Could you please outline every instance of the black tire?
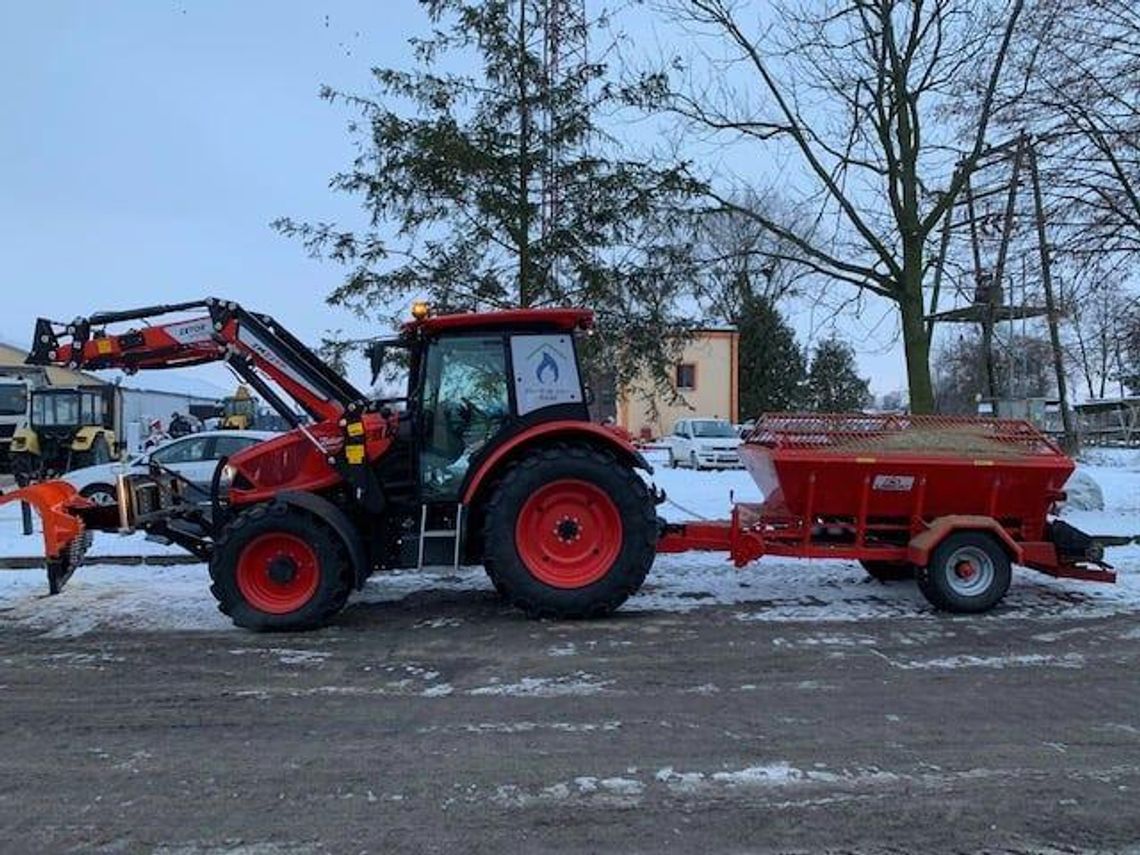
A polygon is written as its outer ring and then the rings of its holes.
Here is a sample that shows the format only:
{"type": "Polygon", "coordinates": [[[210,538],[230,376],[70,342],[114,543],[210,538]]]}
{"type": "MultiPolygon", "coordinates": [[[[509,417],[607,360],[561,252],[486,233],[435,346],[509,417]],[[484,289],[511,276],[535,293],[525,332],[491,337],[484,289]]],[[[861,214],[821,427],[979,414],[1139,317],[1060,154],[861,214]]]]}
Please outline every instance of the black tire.
{"type": "Polygon", "coordinates": [[[24,487],[38,480],[42,474],[41,467],[41,458],[37,455],[26,452],[11,453],[11,471],[18,487],[24,487]]]}
{"type": "Polygon", "coordinates": [[[915,579],[915,568],[907,562],[868,560],[859,560],[861,565],[870,577],[880,582],[909,581],[915,579]]]}
{"type": "Polygon", "coordinates": [[[109,506],[117,504],[117,491],[115,487],[111,485],[103,483],[95,483],[83,487],[80,491],[80,495],[85,498],[92,500],[95,504],[102,506],[109,506]]]}
{"type": "MultiPolygon", "coordinates": [[[[315,514],[277,501],[255,506],[240,513],[224,527],[217,540],[209,567],[212,582],[210,590],[218,602],[220,611],[229,616],[236,625],[255,631],[305,631],[323,626],[342,610],[353,587],[354,575],[347,548],[341,537],[315,514]],[[293,543],[301,541],[307,546],[315,560],[316,584],[311,594],[290,611],[280,612],[264,610],[243,593],[244,580],[254,575],[261,579],[261,568],[242,569],[243,558],[253,564],[252,557],[243,555],[247,548],[266,535],[277,535],[293,543]]],[[[271,587],[272,583],[263,579],[259,584],[271,587]]],[[[265,567],[266,578],[273,571],[265,567]]]]}
{"type": "Polygon", "coordinates": [[[981,613],[994,607],[1007,593],[1011,580],[1011,564],[1004,547],[992,534],[979,531],[961,531],[947,536],[931,553],[928,566],[917,571],[916,576],[921,592],[936,609],[957,613],[981,613]],[[963,576],[964,571],[971,574],[967,577],[963,576]]]}
{"type": "MultiPolygon", "coordinates": [[[[514,605],[532,617],[579,618],[604,616],[612,612],[641,587],[656,555],[657,524],[655,506],[643,479],[607,451],[581,444],[563,444],[534,450],[510,465],[488,502],[484,527],[485,565],[496,588],[514,605]],[[521,554],[517,537],[522,513],[534,494],[556,482],[585,484],[585,489],[602,498],[608,512],[621,521],[621,540],[608,564],[603,552],[599,563],[601,577],[576,586],[557,586],[538,577],[521,554]]],[[[614,549],[613,540],[598,532],[599,542],[606,550],[614,549]]],[[[589,518],[579,534],[591,539],[589,518]]],[[[529,541],[521,547],[532,554],[536,547],[529,541]]],[[[579,539],[568,533],[566,543],[579,539]]]]}

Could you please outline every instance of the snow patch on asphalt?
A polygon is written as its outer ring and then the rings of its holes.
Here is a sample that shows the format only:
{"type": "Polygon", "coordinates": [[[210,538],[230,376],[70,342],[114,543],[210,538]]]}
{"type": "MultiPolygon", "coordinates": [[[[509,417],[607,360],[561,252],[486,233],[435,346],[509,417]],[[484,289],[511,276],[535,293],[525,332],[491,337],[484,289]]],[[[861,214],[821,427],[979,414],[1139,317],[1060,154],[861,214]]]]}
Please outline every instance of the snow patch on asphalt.
{"type": "Polygon", "coordinates": [[[995,656],[960,655],[934,659],[905,661],[890,660],[892,665],[903,670],[953,670],[971,668],[1003,669],[1014,667],[1052,667],[1077,669],[1084,667],[1085,659],[1079,654],[1072,653],[1060,656],[1048,654],[1030,654],[995,656]]]}
{"type": "Polygon", "coordinates": [[[613,681],[603,680],[594,675],[579,671],[573,674],[554,677],[525,677],[514,683],[501,683],[493,681],[491,685],[471,689],[466,693],[475,696],[557,697],[575,695],[595,695],[603,692],[613,681]]]}

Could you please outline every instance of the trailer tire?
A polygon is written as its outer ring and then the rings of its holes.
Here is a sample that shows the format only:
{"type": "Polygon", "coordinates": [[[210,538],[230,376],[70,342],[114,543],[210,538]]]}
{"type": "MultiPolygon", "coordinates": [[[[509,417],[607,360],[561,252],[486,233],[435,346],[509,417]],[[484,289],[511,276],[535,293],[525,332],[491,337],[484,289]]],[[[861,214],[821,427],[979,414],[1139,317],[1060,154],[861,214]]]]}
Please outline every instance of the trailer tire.
{"type": "Polygon", "coordinates": [[[331,526],[325,524],[317,515],[280,501],[253,506],[237,515],[224,527],[217,540],[209,566],[212,592],[221,610],[238,626],[255,631],[302,631],[321,627],[342,610],[354,585],[355,575],[346,544],[331,526]]]}
{"type": "Polygon", "coordinates": [[[510,465],[488,502],[484,526],[485,566],[495,586],[506,599],[532,617],[583,618],[608,615],[640,588],[655,558],[657,534],[656,509],[643,479],[609,452],[588,445],[567,443],[536,449],[510,465]]]}
{"type": "Polygon", "coordinates": [[[933,549],[927,566],[919,569],[916,575],[921,592],[936,609],[957,613],[978,613],[987,611],[1000,602],[1009,589],[1012,574],[1010,560],[1003,545],[989,533],[977,531],[960,531],[948,535],[933,549]]]}
{"type": "Polygon", "coordinates": [[[860,560],[860,564],[870,577],[880,582],[909,581],[915,578],[915,567],[907,562],[899,561],[867,560],[860,560]]]}

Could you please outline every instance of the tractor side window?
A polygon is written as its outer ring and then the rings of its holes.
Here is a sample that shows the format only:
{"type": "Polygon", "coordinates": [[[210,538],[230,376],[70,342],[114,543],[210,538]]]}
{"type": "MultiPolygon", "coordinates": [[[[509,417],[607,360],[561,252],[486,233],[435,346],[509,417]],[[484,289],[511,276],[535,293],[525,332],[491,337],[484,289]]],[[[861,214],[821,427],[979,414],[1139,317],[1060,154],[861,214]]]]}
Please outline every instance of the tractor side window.
{"type": "Polygon", "coordinates": [[[503,338],[499,336],[447,338],[432,344],[427,357],[423,397],[423,443],[421,457],[421,480],[425,501],[451,500],[455,498],[472,459],[503,426],[510,414],[503,338]]]}

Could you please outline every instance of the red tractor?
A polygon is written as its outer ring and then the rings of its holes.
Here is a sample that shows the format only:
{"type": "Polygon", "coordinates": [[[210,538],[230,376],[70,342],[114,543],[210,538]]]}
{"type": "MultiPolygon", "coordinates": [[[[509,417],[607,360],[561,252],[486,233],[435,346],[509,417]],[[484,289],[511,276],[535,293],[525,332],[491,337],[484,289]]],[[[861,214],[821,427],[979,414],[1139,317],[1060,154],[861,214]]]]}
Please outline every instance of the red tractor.
{"type": "Polygon", "coordinates": [[[410,371],[406,395],[389,400],[370,400],[269,317],[213,300],[96,315],[63,325],[40,319],[29,362],[83,369],[165,369],[222,359],[292,426],[291,431],[220,462],[206,496],[161,467],[119,479],[117,505],[93,505],[62,481],[45,482],[0,498],[32,503],[42,516],[50,591],[59,591],[81,559],[93,529],[143,530],[178,544],[209,563],[213,596],[237,624],[253,629],[304,629],[326,623],[371,573],[432,563],[483,563],[498,592],[531,615],[580,617],[609,614],[641,586],[657,552],[717,551],[740,567],[766,556],[857,560],[877,579],[913,576],[936,609],[968,613],[988,610],[1005,597],[1014,563],[1057,577],[1112,582],[1116,574],[1103,561],[1102,543],[1052,515],[1075,463],[1028,423],[969,418],[774,413],[760,419],[739,453],[764,495],[763,504],[736,503],[728,520],[664,524],[654,510],[663,495],[649,488],[636,470],[652,470],[629,440],[589,421],[574,337],[592,325],[591,312],[573,309],[522,310],[432,317],[421,303],[399,337],[372,347],[373,371],[381,371],[396,348],[410,371]],[[204,313],[189,319],[112,333],[109,327],[188,310],[204,313]],[[305,412],[302,419],[280,394],[290,397],[305,412]]]}
{"type": "Polygon", "coordinates": [[[375,572],[440,563],[482,563],[500,594],[532,616],[585,617],[611,613],[640,587],[654,559],[658,528],[654,497],[635,469],[652,469],[629,442],[589,420],[575,337],[592,326],[592,312],[566,309],[524,310],[433,317],[420,303],[398,338],[372,346],[374,371],[399,349],[409,370],[405,396],[372,401],[271,318],[223,300],[211,300],[98,314],[66,324],[38,320],[30,362],[90,370],[114,368],[130,371],[224,361],[294,428],[219,463],[209,496],[163,470],[120,478],[118,506],[91,507],[60,481],[19,491],[43,516],[50,590],[58,592],[81,559],[92,529],[142,530],[178,544],[209,563],[212,595],[237,625],[257,630],[305,629],[325,623],[342,609],[351,593],[375,572]],[[192,318],[152,325],[151,318],[197,310],[192,318]],[[297,402],[304,418],[279,393],[297,402]]]}

